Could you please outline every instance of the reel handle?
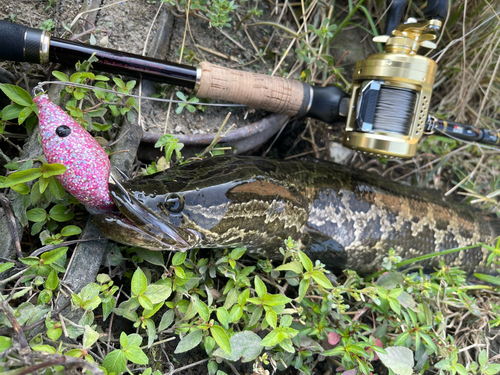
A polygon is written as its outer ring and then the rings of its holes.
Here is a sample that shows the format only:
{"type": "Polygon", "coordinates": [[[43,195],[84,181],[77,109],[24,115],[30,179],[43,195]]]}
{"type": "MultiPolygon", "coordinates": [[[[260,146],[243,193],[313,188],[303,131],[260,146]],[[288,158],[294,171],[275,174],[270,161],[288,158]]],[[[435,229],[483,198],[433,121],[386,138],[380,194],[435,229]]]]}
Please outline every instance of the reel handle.
{"type": "Polygon", "coordinates": [[[0,20],[0,45],[2,46],[0,49],[0,59],[22,62],[41,63],[46,63],[48,60],[48,50],[44,49],[42,41],[46,38],[49,38],[48,34],[45,30],[36,29],[2,20],[0,20]]]}

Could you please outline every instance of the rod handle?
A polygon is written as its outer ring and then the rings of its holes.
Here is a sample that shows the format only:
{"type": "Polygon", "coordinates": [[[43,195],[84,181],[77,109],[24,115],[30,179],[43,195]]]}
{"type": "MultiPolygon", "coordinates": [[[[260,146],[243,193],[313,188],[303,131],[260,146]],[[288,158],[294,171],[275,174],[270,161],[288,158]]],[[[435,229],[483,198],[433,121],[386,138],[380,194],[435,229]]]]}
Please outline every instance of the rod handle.
{"type": "Polygon", "coordinates": [[[43,63],[48,62],[48,45],[50,40],[50,36],[46,31],[25,26],[2,20],[0,20],[0,59],[20,62],[43,63]]]}
{"type": "Polygon", "coordinates": [[[201,75],[196,96],[203,98],[227,101],[248,105],[249,107],[263,109],[272,112],[283,113],[292,116],[302,116],[306,114],[310,104],[312,89],[308,84],[295,80],[290,80],[280,77],[276,77],[230,69],[214,65],[207,62],[200,63],[201,75]]]}

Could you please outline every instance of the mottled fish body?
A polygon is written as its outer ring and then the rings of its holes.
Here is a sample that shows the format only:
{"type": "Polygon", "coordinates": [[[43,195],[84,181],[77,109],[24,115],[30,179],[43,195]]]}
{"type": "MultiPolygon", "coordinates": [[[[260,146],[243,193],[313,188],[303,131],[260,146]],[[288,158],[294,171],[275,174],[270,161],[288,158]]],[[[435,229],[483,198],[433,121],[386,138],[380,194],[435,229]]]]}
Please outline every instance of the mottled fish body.
{"type": "MultiPolygon", "coordinates": [[[[118,241],[156,249],[184,250],[195,247],[221,248],[225,247],[246,246],[249,253],[260,257],[279,258],[279,248],[289,236],[298,241],[313,259],[319,259],[331,269],[350,268],[364,273],[376,270],[381,264],[389,249],[393,248],[404,259],[457,247],[464,247],[491,240],[498,235],[498,221],[467,206],[444,200],[434,191],[409,187],[389,181],[375,175],[324,161],[280,161],[251,157],[220,156],[179,166],[154,175],[116,183],[110,186],[112,196],[117,206],[141,231],[159,239],[163,246],[143,241],[136,232],[128,239],[122,230],[113,234],[114,224],[105,221],[103,215],[95,220],[103,231],[118,241]]],[[[449,266],[459,266],[469,272],[494,272],[486,263],[489,251],[479,246],[468,250],[446,255],[445,260],[449,266]]],[[[426,268],[437,267],[439,260],[435,258],[422,263],[426,268]]]]}
{"type": "MultiPolygon", "coordinates": [[[[104,234],[118,242],[151,249],[182,251],[198,247],[218,248],[246,246],[249,253],[260,257],[279,258],[279,248],[289,236],[297,240],[311,258],[320,260],[331,269],[349,268],[365,273],[377,270],[391,247],[404,259],[453,248],[469,246],[498,237],[498,221],[467,206],[444,200],[434,192],[401,185],[371,174],[324,161],[275,161],[263,158],[219,156],[178,166],[157,174],[125,181],[113,180],[108,189],[109,161],[103,149],[79,124],[49,100],[46,94],[33,99],[39,108],[40,135],[47,162],[64,164],[68,169],[59,179],[65,188],[94,213],[94,221],[104,234]]],[[[489,251],[477,246],[468,250],[445,255],[447,265],[460,267],[468,272],[496,273],[486,264],[489,251]]],[[[422,263],[426,268],[437,267],[439,259],[433,258],[422,263]]]]}

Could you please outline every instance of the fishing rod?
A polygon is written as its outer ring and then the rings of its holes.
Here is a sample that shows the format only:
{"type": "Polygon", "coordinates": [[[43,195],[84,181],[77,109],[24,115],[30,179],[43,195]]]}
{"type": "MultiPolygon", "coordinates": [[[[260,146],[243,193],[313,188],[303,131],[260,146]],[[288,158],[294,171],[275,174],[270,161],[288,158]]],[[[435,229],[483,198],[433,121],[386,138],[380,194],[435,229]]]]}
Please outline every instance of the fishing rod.
{"type": "Polygon", "coordinates": [[[299,117],[306,116],[330,123],[346,119],[346,130],[343,140],[345,146],[365,154],[393,158],[409,158],[415,156],[418,142],[424,133],[436,131],[461,139],[497,146],[500,142],[499,133],[465,124],[453,123],[439,120],[428,114],[437,65],[432,59],[416,54],[421,47],[433,49],[447,11],[447,0],[429,0],[424,11],[425,21],[419,22],[412,17],[401,23],[408,4],[407,0],[386,0],[389,7],[384,34],[373,38],[374,42],[385,43],[384,52],[372,55],[356,63],[351,96],[336,86],[315,87],[301,81],[241,71],[217,66],[208,62],[202,62],[196,67],[185,65],[53,37],[48,32],[0,20],[0,59],[45,64],[51,62],[69,65],[88,59],[93,55],[99,60],[91,65],[97,70],[157,81],[192,89],[197,97],[238,103],[265,110],[299,117]]]}

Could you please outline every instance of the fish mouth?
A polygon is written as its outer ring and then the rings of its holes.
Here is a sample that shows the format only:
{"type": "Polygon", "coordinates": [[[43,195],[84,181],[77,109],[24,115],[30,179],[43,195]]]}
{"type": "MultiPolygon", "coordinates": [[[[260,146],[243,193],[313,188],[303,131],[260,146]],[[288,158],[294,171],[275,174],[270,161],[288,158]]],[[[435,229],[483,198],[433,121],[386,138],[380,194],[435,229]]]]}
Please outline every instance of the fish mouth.
{"type": "Polygon", "coordinates": [[[108,215],[97,215],[94,219],[94,221],[104,234],[110,238],[119,242],[152,250],[161,250],[184,251],[197,247],[200,243],[202,239],[202,235],[197,231],[190,229],[177,227],[162,219],[134,198],[121,184],[117,179],[110,175],[109,186],[110,194],[121,214],[108,215]]]}

